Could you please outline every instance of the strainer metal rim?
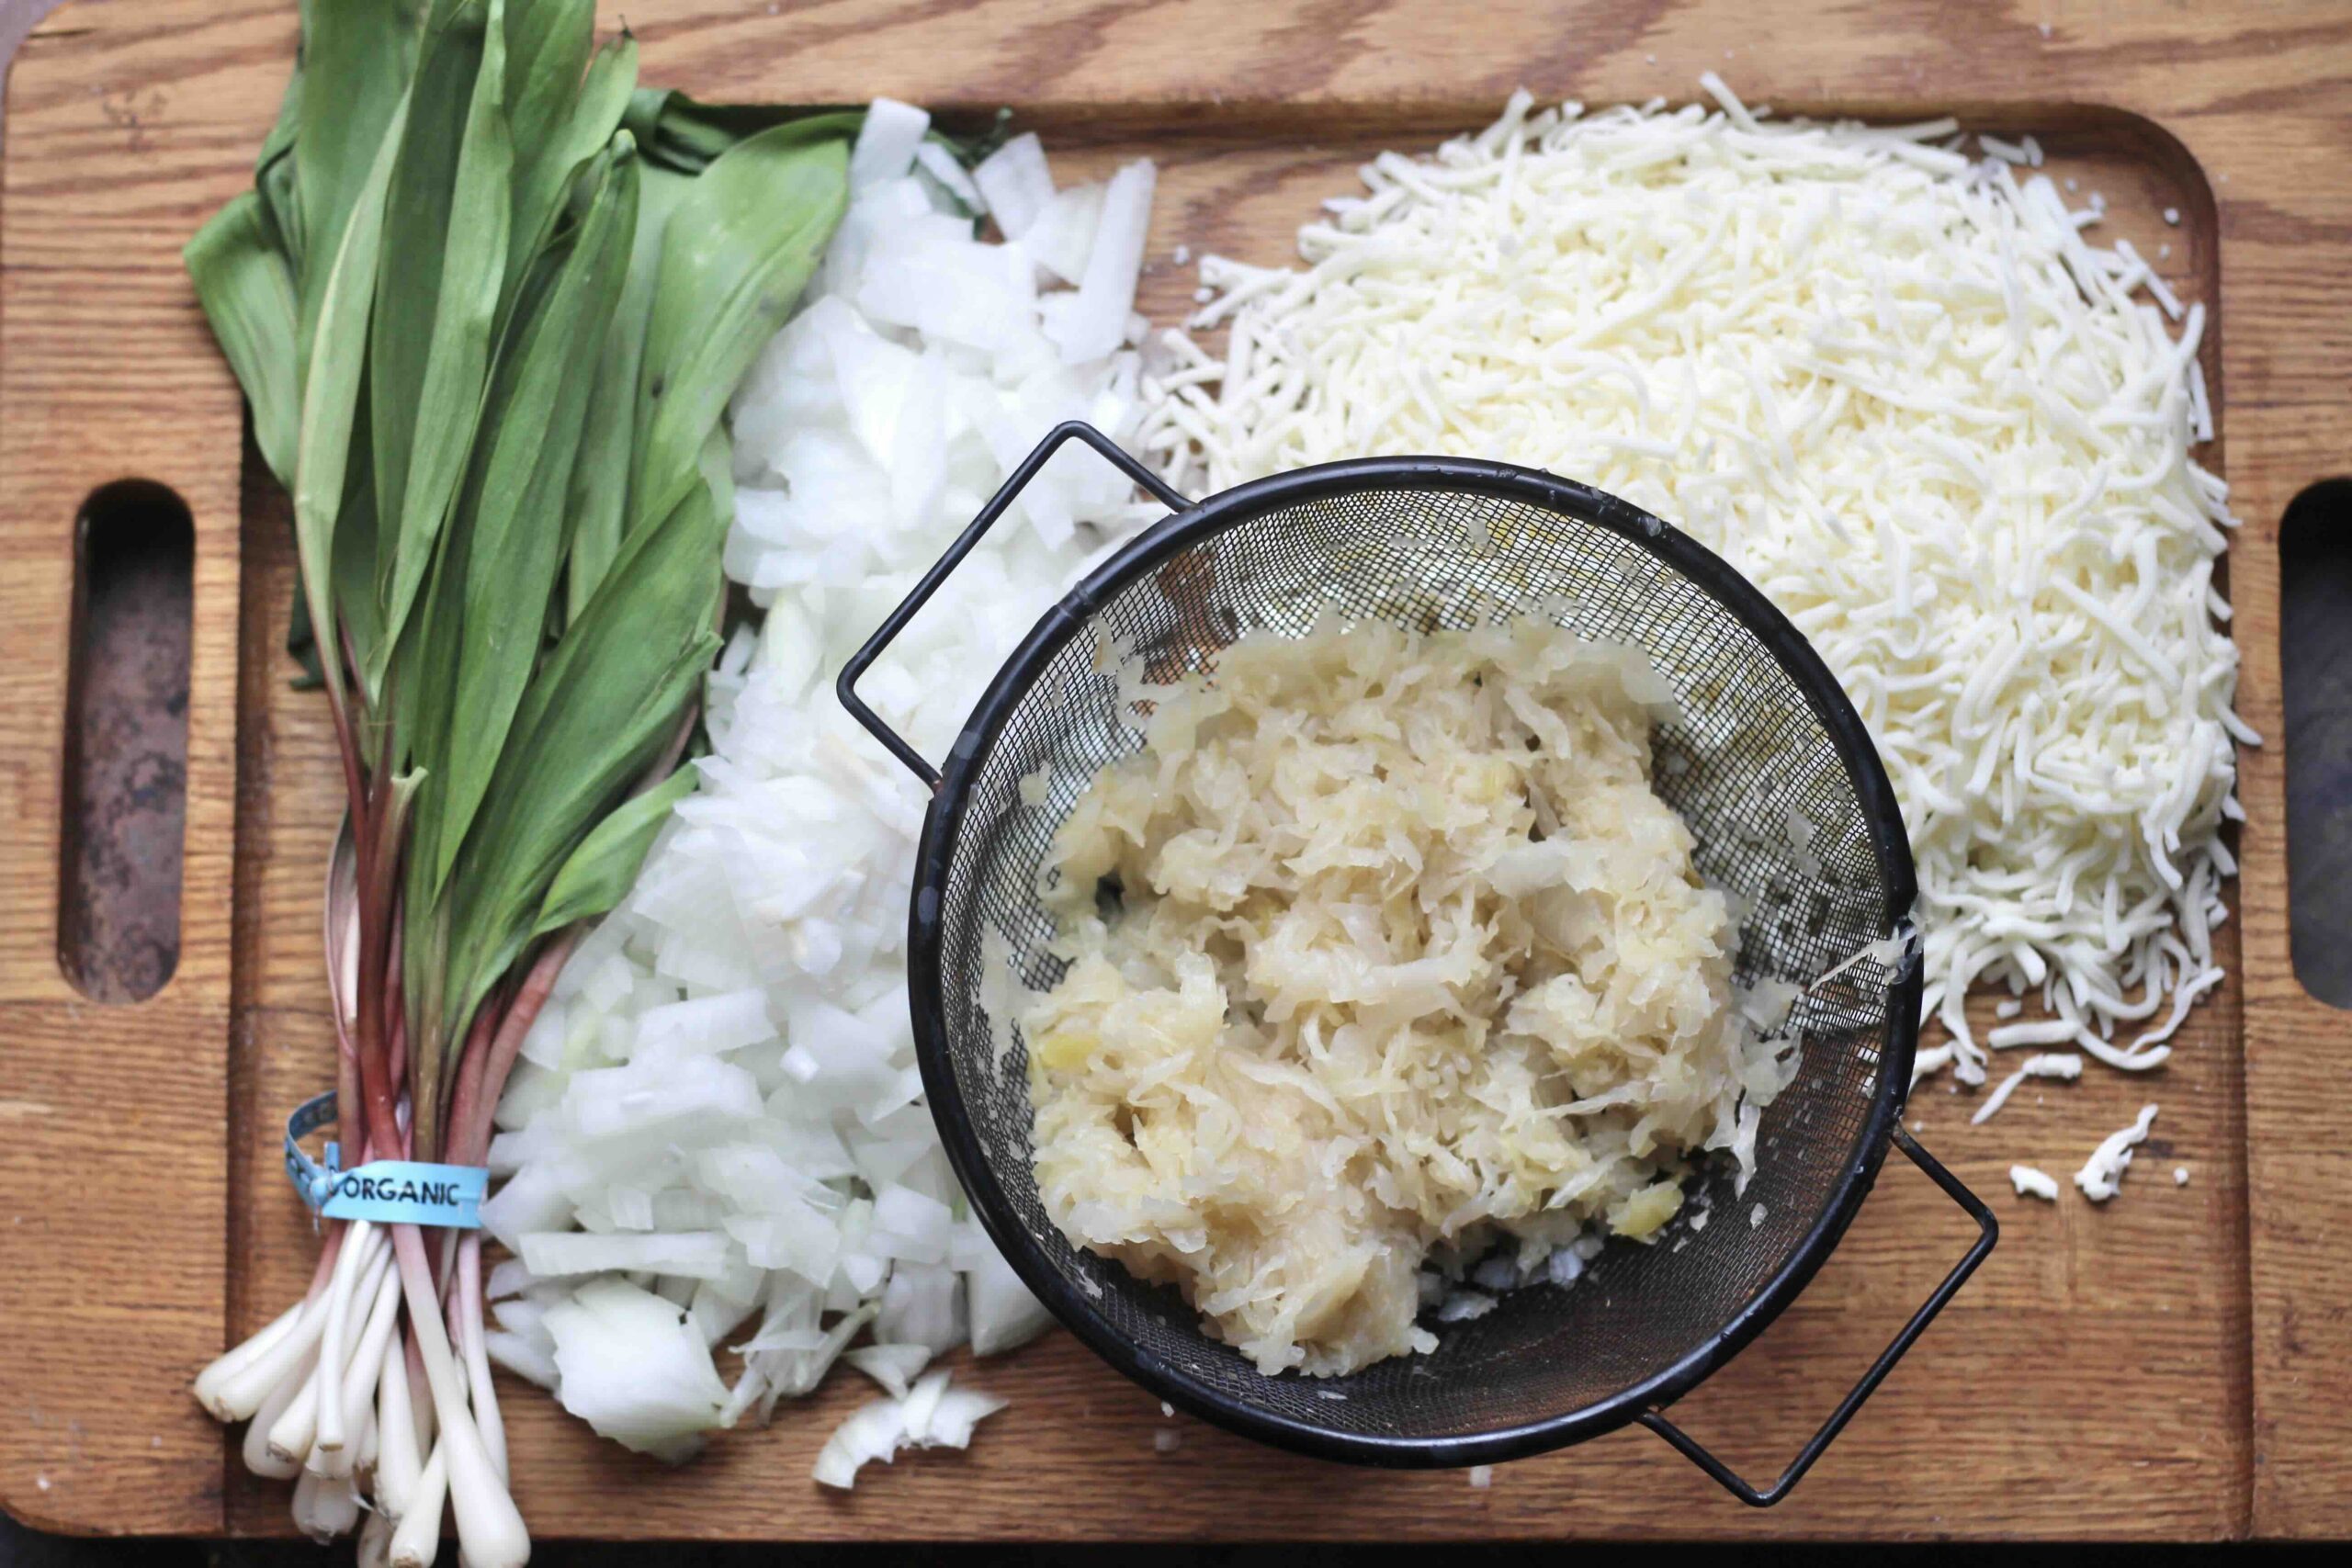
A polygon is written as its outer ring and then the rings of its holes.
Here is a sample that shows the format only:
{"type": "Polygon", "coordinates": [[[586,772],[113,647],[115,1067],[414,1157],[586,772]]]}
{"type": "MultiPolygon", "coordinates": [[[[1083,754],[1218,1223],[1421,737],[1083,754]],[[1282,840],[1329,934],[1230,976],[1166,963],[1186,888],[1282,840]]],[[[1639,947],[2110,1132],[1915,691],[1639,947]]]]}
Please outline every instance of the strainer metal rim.
{"type": "MultiPolygon", "coordinates": [[[[1899,966],[1880,1050],[1879,1082],[1850,1166],[1791,1257],[1723,1327],[1654,1375],[1572,1411],[1483,1433],[1437,1437],[1387,1437],[1335,1430],[1238,1402],[1119,1335],[1060,1271],[1024,1226],[1008,1217],[1012,1205],[980,1145],[947,1051],[944,976],[944,891],[974,776],[1040,671],[1113,594],[1198,540],[1275,509],[1349,492],[1405,487],[1487,495],[1542,506],[1611,531],[1690,579],[1743,623],[1781,665],[1829,736],[1856,789],[1886,892],[1890,921],[1906,916],[1916,900],[1916,869],[1890,780],[1859,715],[1819,657],[1781,611],[1712,550],[1637,506],[1573,479],[1501,462],[1460,457],[1401,457],[1352,459],[1301,468],[1243,484],[1174,511],[1085,578],[1044,615],[988,685],[939,773],[919,846],[909,924],[909,996],[922,1078],[949,1159],[986,1232],[1050,1313],[1113,1367],[1186,1412],[1248,1437],[1314,1457],[1389,1468],[1444,1468],[1510,1461],[1566,1447],[1655,1416],[1736,1355],[1782,1313],[1826,1263],[1870,1191],[1897,1134],[1917,1046],[1922,977],[1916,959],[1899,966]]],[[[912,765],[921,761],[854,697],[854,680],[936,583],[930,579],[841,674],[842,700],[912,765]]],[[[1057,430],[941,565],[939,577],[1066,434],[1083,435],[1143,483],[1140,468],[1087,426],[1057,430]]],[[[1792,1482],[1981,1256],[1980,1250],[1950,1280],[1771,1495],[1792,1482]]],[[[1165,502],[1182,501],[1155,480],[1148,486],[1165,502]]]]}

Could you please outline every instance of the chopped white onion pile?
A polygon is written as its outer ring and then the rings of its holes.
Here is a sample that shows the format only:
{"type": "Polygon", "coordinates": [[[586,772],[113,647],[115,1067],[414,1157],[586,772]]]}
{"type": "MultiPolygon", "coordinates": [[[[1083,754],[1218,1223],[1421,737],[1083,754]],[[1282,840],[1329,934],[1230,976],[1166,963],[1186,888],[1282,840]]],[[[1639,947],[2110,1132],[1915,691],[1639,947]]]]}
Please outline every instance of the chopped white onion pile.
{"type": "MultiPolygon", "coordinates": [[[[502,1107],[492,1163],[506,1178],[482,1218],[517,1258],[492,1271],[493,1355],[618,1442],[673,1461],[693,1453],[706,1432],[810,1391],[869,1324],[875,1342],[848,1355],[895,1397],[854,1416],[819,1467],[830,1485],[906,1444],[962,1446],[997,1403],[922,1369],[967,1338],[980,1354],[1011,1348],[1041,1330],[1047,1316],[968,1215],[922,1100],[905,988],[902,936],[923,795],[915,782],[832,700],[831,676],[1037,441],[1069,417],[1131,436],[1138,410],[1132,305],[1153,175],[1134,164],[1103,188],[1056,193],[1034,138],[1014,141],[970,178],[933,154],[922,110],[877,103],[853,152],[854,200],[808,299],[756,364],[732,407],[738,510],[725,564],[766,615],[731,642],[708,688],[711,753],[623,904],[581,945],[529,1037],[502,1107]],[[964,208],[1001,197],[1023,207],[1022,231],[1051,227],[1052,255],[977,241],[964,208]],[[712,1357],[721,1345],[743,1353],[731,1388],[712,1357]]],[[[1081,452],[1057,458],[863,683],[872,705],[927,755],[943,756],[989,676],[1094,552],[1151,513],[1108,466],[1081,452]]]]}
{"type": "Polygon", "coordinates": [[[2052,1019],[1996,1031],[1989,1046],[2064,1043],[2126,1071],[2158,1066],[2191,1004],[2221,979],[2211,937],[2234,862],[2220,833],[2236,817],[2232,742],[2256,739],[2231,711],[2238,663],[2212,574],[2233,523],[2223,483],[2189,456],[2213,431],[2198,355],[2205,311],[2180,303],[2126,242],[2099,249],[2082,236],[2098,211],[2072,212],[2023,144],[1972,164],[1947,120],[1903,128],[1768,122],[1708,74],[1713,107],[1543,110],[1521,93],[1496,125],[1419,160],[1385,152],[1362,170],[1366,187],[1300,231],[1298,271],[1204,257],[1203,328],[1231,323],[1221,361],[1173,332],[1155,344],[1146,443],[1182,485],[1207,491],[1298,465],[1375,452],[1442,451],[1508,459],[1584,479],[1671,520],[1722,553],[1788,612],[1852,694],[1890,768],[1917,857],[1927,1006],[1953,1039],[1921,1061],[1981,1085],[1988,1058],[1962,1011],[1972,985],[2038,994],[2052,1019]]]}

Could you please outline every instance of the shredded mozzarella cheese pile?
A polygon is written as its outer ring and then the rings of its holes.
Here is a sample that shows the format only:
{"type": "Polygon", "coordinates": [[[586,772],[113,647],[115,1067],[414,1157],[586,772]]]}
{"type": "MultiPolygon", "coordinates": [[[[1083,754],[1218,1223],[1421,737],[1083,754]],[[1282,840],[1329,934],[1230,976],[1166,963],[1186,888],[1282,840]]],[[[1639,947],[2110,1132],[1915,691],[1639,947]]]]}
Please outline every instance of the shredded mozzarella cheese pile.
{"type": "Polygon", "coordinates": [[[1962,1011],[1972,985],[2038,992],[2052,1019],[1996,1032],[1991,1045],[2065,1043],[2127,1071],[2157,1066],[2195,998],[2220,979],[2211,942],[2233,861],[2218,835],[2236,806],[2232,740],[2256,741],[2231,711],[2238,663],[2212,575],[2231,525],[2223,483],[2189,456],[2212,427],[2198,357],[2203,307],[2184,311],[2129,244],[2094,248],[2048,177],[1939,147],[1951,120],[1895,129],[1766,121],[1708,76],[1718,107],[1533,110],[1522,93],[1491,128],[1419,160],[1386,152],[1362,170],[1367,189],[1299,231],[1303,270],[1203,259],[1211,299],[1192,324],[1232,328],[1221,362],[1176,332],[1157,342],[1145,442],[1181,484],[1207,491],[1291,467],[1364,453],[1440,451],[1512,460],[1585,479],[1689,529],[1768,592],[1814,643],[1863,713],[1894,782],[1917,857],[1928,1011],[1950,1030],[1955,1075],[1982,1084],[1987,1055],[1962,1011]],[[2115,1028],[2159,1015],[2166,1021],[2124,1046],[2115,1028]]]}

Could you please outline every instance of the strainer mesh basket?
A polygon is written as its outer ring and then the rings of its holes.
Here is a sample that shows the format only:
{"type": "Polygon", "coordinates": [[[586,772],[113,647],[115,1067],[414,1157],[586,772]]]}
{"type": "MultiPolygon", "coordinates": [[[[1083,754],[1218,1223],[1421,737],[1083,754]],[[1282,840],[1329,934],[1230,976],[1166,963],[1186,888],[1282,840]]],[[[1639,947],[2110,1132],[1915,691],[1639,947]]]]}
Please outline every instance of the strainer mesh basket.
{"type": "Polygon", "coordinates": [[[1453,459],[1373,459],[1298,471],[1187,506],[1091,429],[1064,427],[1037,454],[842,678],[844,700],[922,773],[931,770],[854,699],[854,678],[1062,439],[1082,437],[1181,510],[1099,571],[1043,620],[978,706],[949,760],[927,824],[910,928],[910,996],[930,1102],[975,1209],[1046,1303],[1122,1369],[1209,1418],[1313,1453],[1389,1463],[1466,1463],[1577,1441],[1668,1403],[1754,1335],[1819,1266],[1869,1186],[1897,1125],[1916,1041],[1919,982],[1915,960],[1865,952],[1905,920],[1913,897],[1911,859],[1893,795],[1861,725],[1829,675],[1786,621],[1718,558],[1635,507],[1524,468],[1453,459]],[[1204,1332],[1182,1297],[1069,1245],[1041,1204],[1032,1171],[1032,1108],[1018,1022],[989,1011],[1059,976],[1038,891],[1055,830],[1096,772],[1141,747],[1144,713],[1123,700],[1116,657],[1140,661],[1155,682],[1213,668],[1218,650],[1253,628],[1296,636],[1332,612],[1429,631],[1540,615],[1584,637],[1641,648],[1679,695],[1679,716],[1656,732],[1654,785],[1692,829],[1699,870],[1742,910],[1737,976],[1805,987],[1791,1021],[1803,1057],[1795,1079],[1763,1113],[1755,1178],[1736,1196],[1728,1161],[1702,1164],[1682,1211],[1657,1245],[1611,1244],[1572,1287],[1539,1283],[1510,1292],[1483,1318],[1440,1326],[1434,1353],[1386,1360],[1347,1378],[1268,1377],[1204,1332]],[[1002,987],[987,967],[1009,953],[1021,987],[1002,987]]]}

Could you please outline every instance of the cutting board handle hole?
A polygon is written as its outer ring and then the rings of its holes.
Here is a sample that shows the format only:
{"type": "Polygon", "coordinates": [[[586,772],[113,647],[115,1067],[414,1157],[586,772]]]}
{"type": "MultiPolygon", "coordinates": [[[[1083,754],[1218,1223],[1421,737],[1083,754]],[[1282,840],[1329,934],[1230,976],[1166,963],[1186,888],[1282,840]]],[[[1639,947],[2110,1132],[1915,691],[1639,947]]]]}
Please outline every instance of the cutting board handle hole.
{"type": "Polygon", "coordinates": [[[191,512],[177,492],[154,481],[125,478],[93,491],[77,517],[70,674],[64,731],[58,922],[59,964],[71,985],[94,1001],[123,1004],[151,998],[168,982],[178,963],[186,795],[194,537],[191,512]]]}
{"type": "Polygon", "coordinates": [[[2279,548],[2282,601],[2281,637],[2291,956],[2297,978],[2315,998],[2339,1009],[2352,1009],[2352,479],[2338,478],[2314,484],[2295,497],[2282,518],[2279,548]]]}

